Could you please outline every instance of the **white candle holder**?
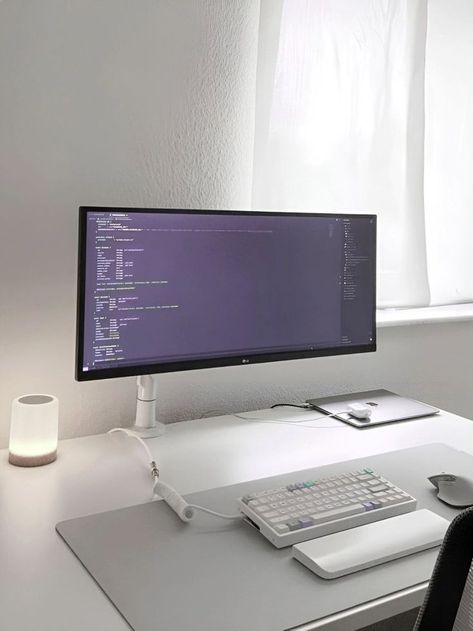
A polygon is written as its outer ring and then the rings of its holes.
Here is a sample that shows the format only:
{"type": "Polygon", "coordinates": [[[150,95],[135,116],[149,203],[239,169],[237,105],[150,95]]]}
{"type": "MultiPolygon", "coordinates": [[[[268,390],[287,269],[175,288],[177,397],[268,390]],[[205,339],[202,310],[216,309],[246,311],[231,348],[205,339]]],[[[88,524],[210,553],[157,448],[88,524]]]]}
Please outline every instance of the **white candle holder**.
{"type": "Polygon", "coordinates": [[[32,394],[19,397],[13,400],[12,405],[9,450],[9,462],[14,465],[27,467],[40,466],[53,462],[57,456],[58,430],[58,400],[55,396],[40,394],[32,394]]]}

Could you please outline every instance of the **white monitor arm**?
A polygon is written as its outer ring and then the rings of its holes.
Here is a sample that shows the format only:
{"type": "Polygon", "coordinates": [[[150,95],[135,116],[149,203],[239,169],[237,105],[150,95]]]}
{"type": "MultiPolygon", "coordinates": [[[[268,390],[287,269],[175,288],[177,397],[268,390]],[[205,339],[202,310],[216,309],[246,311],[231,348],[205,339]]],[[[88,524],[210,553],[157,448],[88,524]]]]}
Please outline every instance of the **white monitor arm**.
{"type": "Polygon", "coordinates": [[[137,377],[137,400],[135,424],[131,429],[143,438],[154,438],[164,433],[165,425],[157,421],[156,415],[157,409],[156,405],[157,399],[157,375],[143,375],[137,377]]]}

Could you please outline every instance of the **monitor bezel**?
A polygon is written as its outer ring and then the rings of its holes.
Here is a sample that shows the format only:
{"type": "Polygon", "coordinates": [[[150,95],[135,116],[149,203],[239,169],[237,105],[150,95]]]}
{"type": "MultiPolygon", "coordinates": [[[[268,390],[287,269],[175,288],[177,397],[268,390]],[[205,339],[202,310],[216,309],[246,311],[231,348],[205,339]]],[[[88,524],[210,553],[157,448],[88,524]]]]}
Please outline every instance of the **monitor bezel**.
{"type": "Polygon", "coordinates": [[[75,375],[76,381],[91,381],[104,379],[193,370],[229,366],[244,365],[342,355],[377,351],[376,323],[376,282],[377,216],[373,214],[351,213],[326,213],[270,211],[220,210],[194,209],[107,207],[93,206],[80,206],[79,212],[78,266],[77,283],[76,340],[75,375]],[[373,342],[368,344],[343,347],[330,347],[312,350],[300,350],[243,355],[150,364],[144,364],[87,371],[83,370],[85,298],[87,215],[93,212],[158,213],[175,214],[200,214],[270,216],[335,217],[346,218],[362,217],[372,219],[374,224],[374,247],[373,302],[372,318],[373,328],[373,342]]]}

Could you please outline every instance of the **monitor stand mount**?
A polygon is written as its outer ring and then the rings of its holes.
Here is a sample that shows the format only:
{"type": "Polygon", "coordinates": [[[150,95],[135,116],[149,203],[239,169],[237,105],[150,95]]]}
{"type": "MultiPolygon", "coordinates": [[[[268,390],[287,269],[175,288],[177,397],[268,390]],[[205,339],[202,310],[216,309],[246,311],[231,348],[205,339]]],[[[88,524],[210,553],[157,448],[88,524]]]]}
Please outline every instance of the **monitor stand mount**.
{"type": "Polygon", "coordinates": [[[165,425],[157,421],[156,417],[157,389],[157,375],[142,375],[137,377],[137,399],[135,423],[130,429],[135,432],[143,439],[158,437],[163,434],[165,430],[165,425]]]}

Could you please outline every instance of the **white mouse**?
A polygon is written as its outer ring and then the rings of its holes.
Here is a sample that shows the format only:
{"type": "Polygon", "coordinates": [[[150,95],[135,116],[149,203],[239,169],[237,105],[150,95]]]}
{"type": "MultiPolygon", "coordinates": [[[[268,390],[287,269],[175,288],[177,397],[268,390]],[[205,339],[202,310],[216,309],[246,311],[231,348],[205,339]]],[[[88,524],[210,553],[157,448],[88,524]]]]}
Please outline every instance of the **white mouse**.
{"type": "Polygon", "coordinates": [[[452,475],[454,474],[441,473],[441,474],[430,476],[428,479],[438,490],[437,496],[439,500],[453,507],[465,507],[473,505],[473,479],[467,477],[452,475]]]}

